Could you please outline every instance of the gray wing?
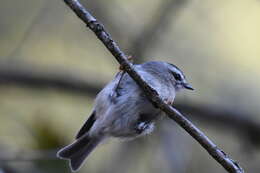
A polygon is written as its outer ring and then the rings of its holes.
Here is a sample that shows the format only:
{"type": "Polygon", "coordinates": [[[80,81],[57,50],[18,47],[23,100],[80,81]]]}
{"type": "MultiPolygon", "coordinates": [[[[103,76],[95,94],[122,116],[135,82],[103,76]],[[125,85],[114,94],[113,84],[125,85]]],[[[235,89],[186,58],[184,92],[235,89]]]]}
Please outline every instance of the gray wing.
{"type": "MultiPolygon", "coordinates": [[[[124,78],[125,74],[121,72],[119,72],[116,76],[114,80],[105,87],[99,94],[97,99],[99,100],[96,106],[98,106],[94,109],[100,110],[101,108],[103,109],[107,107],[109,105],[105,106],[104,107],[104,102],[105,102],[105,104],[111,103],[115,103],[117,99],[121,94],[122,84],[123,83],[119,82],[121,79],[121,77],[124,78]],[[105,101],[103,100],[107,100],[103,98],[106,98],[106,95],[108,95],[109,101],[105,101]],[[111,88],[112,90],[109,89],[111,88]]],[[[88,119],[81,128],[77,134],[75,138],[76,139],[80,138],[82,136],[88,132],[91,128],[95,122],[96,120],[100,115],[96,115],[96,111],[94,110],[88,119]]],[[[98,110],[97,113],[100,113],[98,110]]]]}

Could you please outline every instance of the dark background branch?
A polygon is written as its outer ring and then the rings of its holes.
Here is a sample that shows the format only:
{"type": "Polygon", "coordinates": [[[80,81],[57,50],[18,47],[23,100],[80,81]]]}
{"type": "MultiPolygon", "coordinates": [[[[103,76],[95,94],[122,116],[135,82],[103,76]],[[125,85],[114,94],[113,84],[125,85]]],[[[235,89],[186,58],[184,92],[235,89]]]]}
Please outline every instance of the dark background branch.
{"type": "Polygon", "coordinates": [[[95,96],[101,88],[102,88],[103,84],[98,84],[96,80],[90,79],[84,78],[67,71],[63,70],[51,70],[41,69],[43,70],[36,69],[29,65],[22,65],[0,64],[0,84],[3,85],[12,84],[19,85],[23,85],[31,87],[44,88],[56,88],[65,90],[70,91],[81,94],[82,93],[86,93],[90,96],[95,96]]]}
{"type": "Polygon", "coordinates": [[[58,160],[56,156],[57,149],[53,150],[36,150],[30,151],[28,150],[24,151],[20,151],[16,153],[1,153],[0,159],[0,163],[13,162],[25,162],[29,161],[44,160],[58,160]]]}
{"type": "MultiPolygon", "coordinates": [[[[49,69],[35,69],[29,65],[22,65],[0,64],[0,86],[12,85],[17,86],[21,85],[29,87],[46,89],[51,88],[62,90],[69,92],[88,96],[93,97],[101,90],[105,83],[99,83],[95,80],[90,78],[80,77],[80,75],[74,73],[67,70],[57,69],[53,70],[49,69]]],[[[197,119],[208,124],[215,125],[221,125],[225,127],[225,129],[229,129],[239,132],[235,134],[240,136],[243,141],[249,141],[253,144],[259,146],[260,142],[260,123],[252,118],[250,117],[256,117],[247,112],[240,112],[233,110],[227,110],[217,106],[186,104],[180,103],[176,103],[176,107],[182,111],[188,114],[192,114],[191,118],[195,120],[197,119]]]]}

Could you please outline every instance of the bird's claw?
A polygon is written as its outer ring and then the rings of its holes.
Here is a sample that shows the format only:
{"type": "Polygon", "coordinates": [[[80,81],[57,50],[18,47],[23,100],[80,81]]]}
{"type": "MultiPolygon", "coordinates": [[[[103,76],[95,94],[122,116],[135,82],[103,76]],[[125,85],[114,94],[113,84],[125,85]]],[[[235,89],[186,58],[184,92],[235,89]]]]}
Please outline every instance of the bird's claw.
{"type": "MultiPolygon", "coordinates": [[[[127,60],[128,60],[133,63],[133,58],[130,54],[128,57],[127,55],[127,60]]],[[[120,64],[119,69],[120,71],[124,71],[124,67],[121,65],[120,64]]]]}
{"type": "Polygon", "coordinates": [[[135,128],[135,130],[136,130],[138,134],[140,134],[144,131],[150,127],[150,124],[146,122],[140,122],[140,124],[139,122],[135,128]]]}
{"type": "Polygon", "coordinates": [[[169,105],[173,105],[173,101],[167,98],[168,99],[164,99],[164,102],[169,105]]]}

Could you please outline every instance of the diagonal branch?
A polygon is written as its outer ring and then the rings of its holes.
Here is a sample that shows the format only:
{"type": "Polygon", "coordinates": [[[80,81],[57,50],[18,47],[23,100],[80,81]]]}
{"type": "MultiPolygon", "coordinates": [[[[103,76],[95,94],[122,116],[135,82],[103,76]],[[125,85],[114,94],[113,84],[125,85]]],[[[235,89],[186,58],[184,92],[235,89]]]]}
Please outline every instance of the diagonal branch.
{"type": "Polygon", "coordinates": [[[163,100],[159,96],[156,90],[149,86],[142,77],[136,72],[135,68],[132,63],[127,60],[127,56],[121,51],[117,44],[113,41],[111,37],[104,28],[104,26],[95,19],[77,0],[63,0],[77,15],[96,35],[113,55],[116,59],[121,65],[124,69],[136,82],[145,93],[148,99],[155,104],[159,108],[166,113],[169,117],[175,121],[182,127],[195,139],[207,150],[209,154],[225,168],[228,172],[235,173],[242,173],[243,171],[241,167],[237,163],[231,159],[221,150],[201,131],[194,125],[183,115],[177,110],[173,107],[163,102],[163,100]]]}

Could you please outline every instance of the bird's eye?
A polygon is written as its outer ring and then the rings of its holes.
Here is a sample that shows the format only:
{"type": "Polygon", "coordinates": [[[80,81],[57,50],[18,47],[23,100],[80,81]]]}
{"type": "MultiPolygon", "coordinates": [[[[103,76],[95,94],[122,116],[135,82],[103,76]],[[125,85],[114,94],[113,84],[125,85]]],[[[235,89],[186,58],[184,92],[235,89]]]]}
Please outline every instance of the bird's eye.
{"type": "Polygon", "coordinates": [[[177,73],[172,73],[175,79],[179,81],[181,81],[181,75],[177,73]]]}

